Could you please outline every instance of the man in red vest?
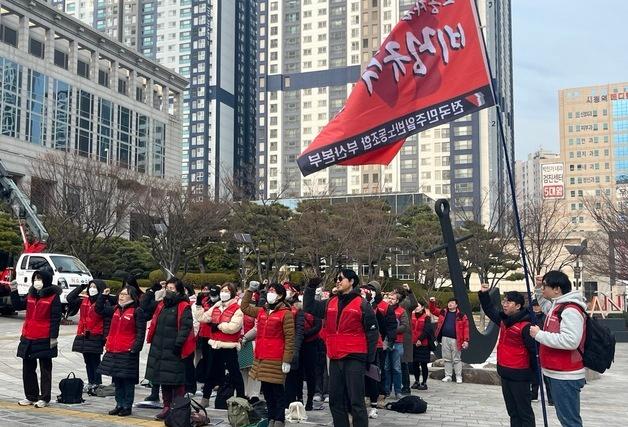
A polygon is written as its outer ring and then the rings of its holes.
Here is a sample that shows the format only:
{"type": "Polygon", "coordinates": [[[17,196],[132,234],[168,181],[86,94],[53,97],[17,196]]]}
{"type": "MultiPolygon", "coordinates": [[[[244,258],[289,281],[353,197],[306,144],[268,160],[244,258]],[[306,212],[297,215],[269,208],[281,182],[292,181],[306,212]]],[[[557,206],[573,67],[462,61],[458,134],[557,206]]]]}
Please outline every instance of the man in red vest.
{"type": "Polygon", "coordinates": [[[304,297],[304,311],[324,320],[323,329],[327,351],[327,356],[330,360],[329,367],[329,401],[334,427],[349,427],[348,411],[351,413],[354,427],[368,426],[368,418],[364,399],[365,385],[365,376],[367,365],[375,363],[378,334],[378,324],[370,304],[360,295],[358,275],[351,269],[342,269],[336,278],[336,295],[325,301],[315,301],[316,288],[322,283],[320,278],[310,279],[304,297]]]}
{"type": "Polygon", "coordinates": [[[548,379],[558,419],[563,426],[575,427],[582,426],[582,420],[580,414],[580,392],[585,383],[585,370],[582,357],[586,337],[585,328],[585,317],[586,303],[580,291],[572,291],[571,283],[566,275],[559,271],[550,271],[542,277],[536,276],[536,298],[543,311],[547,315],[543,330],[536,326],[530,327],[530,334],[540,345],[540,358],[543,375],[548,379]]]}
{"type": "Polygon", "coordinates": [[[494,323],[500,327],[500,333],[497,348],[497,371],[501,378],[502,392],[512,426],[527,427],[535,427],[535,418],[531,403],[530,388],[536,377],[535,342],[529,333],[531,325],[529,312],[525,308],[525,299],[521,293],[514,291],[506,292],[502,301],[502,311],[497,311],[493,305],[489,293],[489,284],[482,284],[479,294],[479,300],[485,313],[494,323]]]}

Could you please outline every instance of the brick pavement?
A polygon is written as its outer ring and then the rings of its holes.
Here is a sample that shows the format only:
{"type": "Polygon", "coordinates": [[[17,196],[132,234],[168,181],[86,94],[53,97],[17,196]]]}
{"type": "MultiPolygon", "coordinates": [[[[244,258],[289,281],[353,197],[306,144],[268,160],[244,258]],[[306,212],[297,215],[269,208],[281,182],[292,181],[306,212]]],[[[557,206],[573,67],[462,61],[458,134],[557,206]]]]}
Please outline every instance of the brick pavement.
{"type": "MultiPolygon", "coordinates": [[[[106,412],[115,406],[113,398],[87,397],[86,403],[79,405],[65,405],[53,403],[47,408],[19,407],[16,402],[23,397],[21,374],[21,360],[15,356],[23,315],[13,317],[0,317],[0,426],[26,426],[65,427],[69,425],[91,427],[118,426],[159,426],[164,424],[151,420],[157,410],[145,409],[135,409],[132,417],[124,418],[107,416],[106,412]]],[[[464,383],[459,384],[430,381],[429,390],[420,392],[414,391],[428,402],[428,413],[418,415],[396,413],[380,409],[378,418],[370,421],[371,426],[393,427],[427,425],[431,427],[468,426],[508,426],[509,422],[499,387],[464,383]]],[[[618,344],[615,366],[599,379],[586,385],[582,394],[582,415],[587,427],[611,427],[628,425],[628,409],[626,403],[628,375],[628,344],[618,344]]],[[[72,370],[82,377],[86,377],[82,356],[71,351],[76,325],[63,325],[59,342],[59,357],[53,361],[53,397],[58,393],[58,382],[72,370]]],[[[307,425],[331,425],[331,417],[326,406],[323,410],[309,412],[307,425]]],[[[226,411],[208,410],[210,418],[220,426],[227,426],[226,411]]],[[[146,387],[136,386],[136,401],[142,400],[150,392],[146,387]]],[[[549,426],[558,426],[554,409],[548,406],[549,426]]],[[[538,426],[542,426],[540,403],[534,403],[538,426]]],[[[140,373],[144,372],[148,348],[144,348],[140,373]]]]}

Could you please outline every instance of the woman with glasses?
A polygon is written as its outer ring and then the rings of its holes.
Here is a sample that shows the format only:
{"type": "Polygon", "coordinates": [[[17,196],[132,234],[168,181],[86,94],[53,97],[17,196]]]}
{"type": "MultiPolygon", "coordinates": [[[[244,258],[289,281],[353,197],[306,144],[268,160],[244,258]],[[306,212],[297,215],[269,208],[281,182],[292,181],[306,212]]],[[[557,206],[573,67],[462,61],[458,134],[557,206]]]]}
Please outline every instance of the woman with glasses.
{"type": "Polygon", "coordinates": [[[115,306],[110,305],[108,297],[110,290],[106,289],[99,295],[96,301],[96,312],[104,318],[111,318],[111,323],[105,346],[106,352],[97,370],[98,374],[111,376],[115,387],[115,394],[116,406],[113,410],[109,411],[109,415],[127,416],[131,415],[134,396],[135,385],[139,383],[139,358],[144,342],[146,326],[146,320],[143,312],[139,305],[139,295],[136,289],[130,286],[124,286],[118,294],[117,302],[115,306]]]}
{"type": "Polygon", "coordinates": [[[310,279],[304,297],[304,311],[324,320],[323,332],[326,341],[327,355],[330,360],[329,367],[329,401],[334,427],[349,427],[348,407],[352,416],[353,426],[368,426],[368,418],[364,398],[366,365],[375,363],[379,329],[376,317],[370,305],[361,295],[359,288],[359,278],[353,270],[343,269],[336,278],[336,294],[326,301],[315,301],[316,288],[322,283],[320,278],[310,279]]]}

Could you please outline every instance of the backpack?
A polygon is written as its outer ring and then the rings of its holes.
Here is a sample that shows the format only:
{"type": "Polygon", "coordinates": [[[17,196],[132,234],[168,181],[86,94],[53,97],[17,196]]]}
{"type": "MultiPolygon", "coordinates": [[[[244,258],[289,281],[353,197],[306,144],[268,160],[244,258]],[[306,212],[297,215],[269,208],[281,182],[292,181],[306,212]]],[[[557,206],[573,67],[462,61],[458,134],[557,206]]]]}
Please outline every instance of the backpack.
{"type": "Polygon", "coordinates": [[[60,381],[59,385],[59,389],[61,394],[57,396],[57,402],[67,404],[76,404],[85,402],[82,396],[84,384],[83,380],[75,376],[74,372],[71,372],[68,376],[60,381]]]}
{"type": "Polygon", "coordinates": [[[425,413],[427,409],[427,403],[418,396],[406,396],[395,402],[389,403],[386,405],[386,409],[402,413],[425,413]]]}
{"type": "Polygon", "coordinates": [[[227,400],[228,420],[231,427],[244,427],[256,422],[257,421],[251,418],[252,412],[252,407],[246,399],[237,397],[231,397],[227,400]]]}
{"type": "Polygon", "coordinates": [[[571,303],[565,303],[557,310],[556,314],[559,320],[562,320],[561,315],[564,309],[571,306],[580,310],[585,318],[585,335],[584,351],[578,350],[582,357],[584,366],[597,372],[602,373],[609,369],[614,360],[616,339],[609,329],[590,316],[580,305],[571,303]]]}
{"type": "Polygon", "coordinates": [[[191,402],[189,396],[177,396],[173,401],[170,410],[164,420],[165,427],[191,427],[191,402]]]}

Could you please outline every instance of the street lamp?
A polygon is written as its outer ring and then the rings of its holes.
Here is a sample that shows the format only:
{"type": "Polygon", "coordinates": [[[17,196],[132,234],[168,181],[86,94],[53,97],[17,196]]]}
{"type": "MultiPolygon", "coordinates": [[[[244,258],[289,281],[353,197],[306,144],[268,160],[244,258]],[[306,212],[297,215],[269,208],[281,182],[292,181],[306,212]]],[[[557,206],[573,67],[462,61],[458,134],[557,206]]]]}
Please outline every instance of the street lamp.
{"type": "Polygon", "coordinates": [[[575,255],[575,265],[572,267],[574,272],[574,278],[576,290],[579,289],[582,282],[581,277],[582,272],[583,268],[580,262],[580,257],[586,254],[587,246],[587,240],[585,239],[578,245],[565,245],[565,247],[571,255],[575,255]]]}

